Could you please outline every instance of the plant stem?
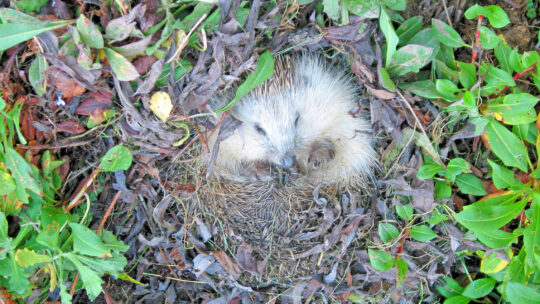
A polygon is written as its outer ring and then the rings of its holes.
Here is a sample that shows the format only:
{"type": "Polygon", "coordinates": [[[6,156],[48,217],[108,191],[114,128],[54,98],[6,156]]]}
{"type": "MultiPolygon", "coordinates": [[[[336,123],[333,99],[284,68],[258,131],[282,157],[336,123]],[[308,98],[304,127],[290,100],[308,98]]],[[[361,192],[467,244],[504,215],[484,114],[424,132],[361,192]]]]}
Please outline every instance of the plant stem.
{"type": "Polygon", "coordinates": [[[480,44],[479,37],[480,33],[479,28],[483,19],[483,15],[479,15],[478,18],[477,27],[475,33],[475,39],[473,45],[473,50],[472,54],[471,63],[472,64],[474,65],[477,57],[478,56],[478,52],[479,44],[480,44]]]}

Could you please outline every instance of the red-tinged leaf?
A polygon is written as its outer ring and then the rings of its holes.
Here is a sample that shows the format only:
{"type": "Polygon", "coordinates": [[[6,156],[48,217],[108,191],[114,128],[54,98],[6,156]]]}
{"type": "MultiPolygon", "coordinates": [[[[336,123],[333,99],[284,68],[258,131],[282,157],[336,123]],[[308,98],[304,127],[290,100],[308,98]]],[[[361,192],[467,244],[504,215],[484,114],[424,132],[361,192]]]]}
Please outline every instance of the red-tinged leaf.
{"type": "Polygon", "coordinates": [[[239,278],[241,273],[242,272],[240,268],[229,255],[227,255],[224,251],[220,250],[217,250],[212,252],[212,253],[216,258],[218,262],[219,262],[226,272],[230,274],[235,280],[239,278]]]}
{"type": "Polygon", "coordinates": [[[113,50],[109,48],[105,48],[105,54],[110,64],[112,70],[115,75],[119,80],[124,81],[131,81],[137,79],[140,75],[132,64],[123,56],[113,50]]]}
{"type": "Polygon", "coordinates": [[[80,115],[93,116],[102,116],[104,110],[111,108],[112,104],[112,93],[105,91],[98,91],[91,93],[89,98],[82,102],[76,110],[75,113],[80,115]]]}
{"type": "Polygon", "coordinates": [[[48,71],[48,83],[54,86],[63,93],[62,96],[63,98],[67,98],[79,95],[85,92],[85,88],[75,81],[71,76],[66,73],[55,67],[51,67],[48,71]]]}
{"type": "Polygon", "coordinates": [[[56,125],[56,128],[60,131],[69,133],[74,134],[80,134],[86,131],[87,130],[78,123],[72,120],[68,120],[60,123],[56,125]]]}

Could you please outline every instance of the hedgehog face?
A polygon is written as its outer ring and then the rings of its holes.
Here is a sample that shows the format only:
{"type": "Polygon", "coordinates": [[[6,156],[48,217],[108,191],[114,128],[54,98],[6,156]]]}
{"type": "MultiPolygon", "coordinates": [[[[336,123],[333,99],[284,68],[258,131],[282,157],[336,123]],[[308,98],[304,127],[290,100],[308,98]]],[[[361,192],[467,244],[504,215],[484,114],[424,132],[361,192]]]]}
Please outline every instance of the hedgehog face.
{"type": "Polygon", "coordinates": [[[287,169],[293,167],[296,163],[296,156],[299,144],[297,134],[297,129],[301,119],[300,113],[287,102],[278,103],[271,100],[266,100],[262,102],[259,99],[257,102],[249,101],[239,106],[234,114],[240,120],[244,122],[244,135],[243,154],[250,160],[268,162],[287,169]],[[282,107],[275,107],[276,103],[284,106],[282,107]]]}

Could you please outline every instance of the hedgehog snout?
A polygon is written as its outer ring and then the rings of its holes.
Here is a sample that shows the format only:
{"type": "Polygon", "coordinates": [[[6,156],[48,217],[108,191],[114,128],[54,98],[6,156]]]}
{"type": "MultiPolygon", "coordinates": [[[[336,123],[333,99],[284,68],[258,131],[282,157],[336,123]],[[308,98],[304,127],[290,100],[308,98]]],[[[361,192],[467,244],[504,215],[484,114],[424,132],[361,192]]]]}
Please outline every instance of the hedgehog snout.
{"type": "Polygon", "coordinates": [[[289,169],[296,165],[296,158],[293,154],[292,156],[286,156],[280,159],[280,166],[284,169],[289,169]]]}

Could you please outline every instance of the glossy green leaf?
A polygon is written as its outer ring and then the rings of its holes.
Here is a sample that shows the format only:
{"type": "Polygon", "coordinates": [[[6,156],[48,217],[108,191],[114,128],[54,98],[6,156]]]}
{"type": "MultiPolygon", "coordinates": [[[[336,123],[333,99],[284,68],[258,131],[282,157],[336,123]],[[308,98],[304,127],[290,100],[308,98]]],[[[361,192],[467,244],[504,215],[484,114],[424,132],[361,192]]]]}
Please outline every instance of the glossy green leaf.
{"type": "Polygon", "coordinates": [[[402,285],[405,281],[407,276],[408,270],[408,266],[406,262],[400,257],[396,257],[395,262],[396,270],[396,280],[397,286],[402,285]]]}
{"type": "Polygon", "coordinates": [[[422,242],[426,242],[431,240],[437,237],[437,235],[432,229],[425,225],[416,225],[418,226],[413,226],[410,231],[410,234],[412,238],[418,241],[422,242]]]}
{"type": "Polygon", "coordinates": [[[105,55],[109,62],[112,70],[115,75],[119,80],[124,81],[129,81],[137,79],[140,76],[135,67],[124,57],[110,48],[105,48],[105,55]]]}
{"type": "Polygon", "coordinates": [[[72,21],[66,21],[62,20],[60,21],[55,21],[45,22],[37,24],[0,24],[0,51],[6,50],[39,34],[47,31],[62,27],[72,23],[72,21]]]}
{"type": "Polygon", "coordinates": [[[246,95],[251,91],[257,86],[262,83],[273,75],[274,71],[274,59],[269,51],[264,51],[266,52],[262,53],[257,64],[257,69],[247,77],[243,84],[239,86],[236,92],[234,99],[230,102],[224,107],[215,111],[217,114],[222,113],[228,110],[233,107],[236,102],[246,95]]]}
{"type": "Polygon", "coordinates": [[[446,172],[444,176],[450,181],[455,181],[456,176],[457,176],[462,173],[468,172],[469,171],[471,167],[470,165],[465,159],[461,158],[453,158],[447,165],[446,172]]]}
{"type": "Polygon", "coordinates": [[[379,222],[378,227],[378,232],[381,239],[384,243],[386,243],[390,241],[394,238],[398,236],[399,236],[399,230],[392,224],[391,223],[379,222]]]}
{"type": "Polygon", "coordinates": [[[391,21],[387,13],[385,8],[381,6],[380,10],[379,23],[381,30],[385,36],[386,42],[386,54],[385,58],[386,62],[384,66],[389,67],[391,63],[399,41],[399,39],[394,29],[391,21]]]}
{"type": "Polygon", "coordinates": [[[509,301],[513,304],[527,304],[540,303],[540,290],[532,286],[528,286],[517,282],[507,282],[505,290],[509,301]]]}
{"type": "Polygon", "coordinates": [[[510,66],[514,72],[519,73],[523,72],[525,69],[522,64],[522,57],[518,52],[517,48],[516,48],[511,51],[511,52],[508,59],[508,62],[510,66]]]}
{"type": "Polygon", "coordinates": [[[408,91],[416,95],[429,99],[437,99],[441,97],[436,88],[435,83],[431,80],[424,80],[411,83],[401,83],[397,86],[400,88],[408,91]]]}
{"type": "Polygon", "coordinates": [[[387,71],[383,68],[382,67],[379,71],[383,87],[388,90],[392,92],[395,92],[395,88],[396,88],[394,83],[387,71]]]}
{"type": "Polygon", "coordinates": [[[491,26],[495,28],[501,28],[509,24],[510,22],[508,16],[504,10],[499,6],[495,5],[491,5],[486,7],[490,12],[490,13],[486,15],[491,26]]]}
{"type": "Polygon", "coordinates": [[[502,86],[506,85],[511,86],[515,86],[515,82],[513,79],[512,75],[508,72],[490,65],[489,66],[485,65],[480,65],[480,74],[484,76],[486,69],[488,70],[487,75],[484,80],[486,83],[494,85],[502,86]]]}
{"type": "Polygon", "coordinates": [[[507,166],[517,167],[524,172],[527,172],[528,157],[527,150],[521,140],[505,127],[495,120],[491,120],[486,127],[489,143],[495,155],[507,166]]]}
{"type": "Polygon", "coordinates": [[[483,48],[489,50],[495,48],[499,43],[500,42],[500,38],[490,29],[486,27],[482,26],[481,25],[478,29],[480,34],[479,38],[483,48]]]}
{"type": "Polygon", "coordinates": [[[447,216],[439,211],[438,209],[434,209],[432,214],[431,216],[426,222],[430,224],[431,225],[436,225],[446,220],[448,220],[448,216],[447,216]]]}
{"type": "Polygon", "coordinates": [[[497,189],[503,189],[507,188],[518,189],[522,187],[523,185],[521,182],[515,179],[512,170],[508,169],[505,167],[499,165],[491,160],[487,159],[489,164],[493,170],[492,177],[493,183],[497,189]]]}
{"type": "Polygon", "coordinates": [[[457,64],[460,70],[459,75],[459,80],[463,87],[467,89],[469,89],[477,82],[476,67],[473,65],[469,63],[463,62],[457,62],[457,64]]]}
{"type": "Polygon", "coordinates": [[[0,168],[0,195],[6,195],[10,193],[14,192],[17,186],[15,180],[8,172],[4,171],[0,168]]]}
{"type": "Polygon", "coordinates": [[[400,77],[412,72],[416,73],[423,67],[430,62],[433,49],[429,47],[418,45],[409,44],[397,50],[393,55],[392,61],[388,67],[387,65],[387,70],[391,76],[400,77]]]}
{"type": "Polygon", "coordinates": [[[468,285],[463,291],[462,295],[472,299],[477,299],[485,296],[489,294],[493,289],[495,285],[496,281],[491,278],[484,278],[475,280],[468,285]]]}
{"type": "Polygon", "coordinates": [[[512,192],[510,194],[487,198],[470,205],[464,207],[462,212],[458,213],[455,217],[457,221],[468,229],[477,232],[488,232],[496,230],[500,228],[509,222],[521,212],[527,203],[526,200],[516,202],[516,199],[521,196],[521,194],[512,192]]]}
{"type": "Polygon", "coordinates": [[[446,299],[445,300],[443,303],[444,304],[466,304],[470,302],[472,300],[469,298],[461,295],[457,295],[446,299]]]}
{"type": "Polygon", "coordinates": [[[396,205],[395,207],[397,215],[402,219],[408,221],[409,221],[413,218],[412,217],[414,210],[411,206],[407,205],[403,205],[403,206],[396,205]]]}
{"type": "Polygon", "coordinates": [[[450,101],[457,101],[459,98],[459,96],[455,94],[461,92],[461,91],[452,81],[445,79],[437,79],[435,85],[437,90],[441,96],[442,97],[450,101]]]}
{"type": "Polygon", "coordinates": [[[328,16],[330,18],[336,21],[340,18],[341,9],[339,4],[339,0],[323,0],[323,10],[328,16]]]}
{"type": "Polygon", "coordinates": [[[21,156],[14,150],[9,147],[5,147],[6,151],[5,158],[6,167],[12,172],[12,176],[15,180],[17,184],[37,194],[41,194],[41,186],[38,180],[35,179],[31,165],[21,156]]]}
{"type": "Polygon", "coordinates": [[[429,179],[436,175],[439,171],[443,169],[444,168],[440,165],[434,162],[427,162],[418,170],[417,175],[417,177],[421,179],[429,179]]]}
{"type": "Polygon", "coordinates": [[[516,240],[518,236],[515,234],[500,230],[494,230],[492,231],[484,232],[480,232],[476,231],[474,233],[481,242],[487,246],[491,248],[500,248],[505,247],[509,245],[516,240]]]}
{"type": "Polygon", "coordinates": [[[452,189],[450,184],[446,181],[436,181],[434,187],[435,200],[436,199],[442,199],[450,197],[452,193],[452,189]]]}
{"type": "Polygon", "coordinates": [[[459,188],[462,193],[466,194],[470,194],[478,196],[482,196],[487,194],[481,181],[479,178],[471,174],[462,174],[457,176],[455,181],[459,188]]]}
{"type": "Polygon", "coordinates": [[[128,148],[122,145],[117,145],[109,150],[106,154],[101,161],[101,166],[104,171],[127,170],[131,166],[132,160],[132,155],[128,148]]]}
{"type": "Polygon", "coordinates": [[[530,222],[528,226],[525,227],[523,234],[523,240],[525,251],[527,255],[528,265],[531,265],[534,269],[535,265],[540,268],[539,262],[540,262],[539,256],[540,252],[540,194],[535,192],[533,195],[533,203],[529,209],[525,213],[530,222]]]}
{"type": "Polygon", "coordinates": [[[13,0],[17,8],[28,13],[32,12],[39,13],[40,9],[47,4],[48,0],[13,0]]]}
{"type": "Polygon", "coordinates": [[[423,20],[422,16],[417,16],[410,18],[404,22],[396,29],[396,33],[399,39],[398,45],[401,46],[405,45],[411,38],[419,32],[422,27],[423,20]]]}
{"type": "Polygon", "coordinates": [[[499,258],[496,253],[491,253],[487,258],[483,258],[481,262],[480,268],[480,272],[487,274],[493,274],[497,273],[501,271],[507,266],[509,262],[508,260],[499,258]]]}
{"type": "Polygon", "coordinates": [[[499,64],[502,69],[508,72],[512,71],[509,61],[510,55],[512,51],[512,48],[505,43],[501,43],[496,47],[493,50],[499,64]]]}
{"type": "Polygon", "coordinates": [[[371,265],[377,270],[382,271],[386,271],[393,267],[394,265],[394,260],[393,256],[387,253],[380,250],[374,249],[368,249],[368,253],[371,265]]]}
{"type": "Polygon", "coordinates": [[[104,43],[102,35],[98,28],[92,21],[86,18],[82,13],[77,20],[76,24],[78,32],[80,33],[81,40],[90,47],[100,49],[104,48],[104,43]]]}
{"type": "Polygon", "coordinates": [[[449,25],[438,19],[432,19],[432,27],[434,31],[433,33],[436,39],[441,43],[450,47],[456,48],[461,47],[466,45],[459,34],[451,27],[449,25]]]}

